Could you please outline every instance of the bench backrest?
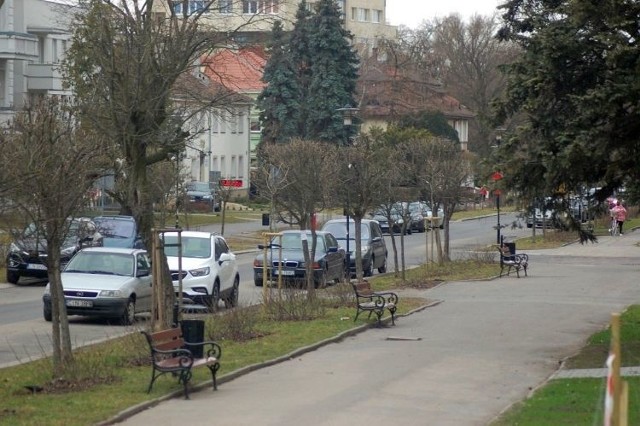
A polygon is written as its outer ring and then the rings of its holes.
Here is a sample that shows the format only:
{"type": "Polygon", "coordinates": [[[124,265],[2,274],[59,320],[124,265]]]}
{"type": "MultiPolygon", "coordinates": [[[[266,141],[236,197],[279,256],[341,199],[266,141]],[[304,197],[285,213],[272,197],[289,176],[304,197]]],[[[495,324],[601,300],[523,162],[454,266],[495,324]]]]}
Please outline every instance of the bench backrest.
{"type": "Polygon", "coordinates": [[[362,281],[354,284],[352,284],[352,285],[356,294],[357,295],[368,296],[372,294],[373,292],[371,288],[371,286],[369,282],[365,280],[362,281]]]}
{"type": "Polygon", "coordinates": [[[173,350],[182,348],[185,344],[182,336],[182,332],[180,328],[173,328],[149,334],[149,343],[154,349],[166,351],[167,350],[173,350]]]}

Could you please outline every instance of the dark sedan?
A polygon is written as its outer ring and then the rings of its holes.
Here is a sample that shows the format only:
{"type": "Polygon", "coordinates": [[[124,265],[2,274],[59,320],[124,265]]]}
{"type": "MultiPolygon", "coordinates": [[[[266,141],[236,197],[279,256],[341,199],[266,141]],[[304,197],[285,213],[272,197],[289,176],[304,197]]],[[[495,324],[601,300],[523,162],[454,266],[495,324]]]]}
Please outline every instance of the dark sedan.
{"type": "MultiPolygon", "coordinates": [[[[276,236],[272,238],[268,246],[258,246],[264,250],[255,259],[253,263],[254,269],[254,284],[262,287],[265,269],[268,280],[276,281],[280,275],[285,282],[297,284],[303,286],[306,281],[306,271],[303,248],[303,237],[308,241],[309,255],[311,255],[312,247],[312,231],[288,230],[282,232],[282,236],[276,236]]],[[[316,288],[324,286],[327,281],[340,282],[343,278],[346,267],[345,262],[345,253],[333,235],[327,232],[316,231],[317,240],[315,250],[315,256],[312,266],[314,283],[316,288]]]]}

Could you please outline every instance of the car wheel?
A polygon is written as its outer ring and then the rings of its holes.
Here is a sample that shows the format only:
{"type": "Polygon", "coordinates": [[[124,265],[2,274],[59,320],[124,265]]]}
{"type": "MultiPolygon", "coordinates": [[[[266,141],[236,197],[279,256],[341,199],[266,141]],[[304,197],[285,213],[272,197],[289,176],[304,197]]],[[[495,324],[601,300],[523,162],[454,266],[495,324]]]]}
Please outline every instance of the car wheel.
{"type": "Polygon", "coordinates": [[[384,262],[378,269],[378,272],[382,274],[387,272],[387,260],[385,255],[384,262]]]}
{"type": "Polygon", "coordinates": [[[369,277],[373,275],[373,266],[375,262],[375,257],[372,256],[372,257],[368,265],[367,266],[366,270],[363,271],[363,275],[366,277],[369,277]]]}
{"type": "Polygon", "coordinates": [[[239,292],[239,278],[240,277],[236,276],[231,292],[225,301],[225,307],[228,309],[238,306],[239,292]]]}
{"type": "Polygon", "coordinates": [[[7,282],[13,284],[17,284],[19,280],[20,276],[17,272],[7,270],[6,275],[7,282]]]}
{"type": "Polygon", "coordinates": [[[220,299],[220,285],[218,281],[216,281],[213,286],[212,288],[212,292],[207,302],[207,304],[211,311],[215,311],[217,310],[220,299]]]}
{"type": "Polygon", "coordinates": [[[325,288],[326,286],[327,276],[327,272],[326,268],[324,269],[323,269],[319,277],[314,283],[316,289],[319,288],[325,288]]]}
{"type": "Polygon", "coordinates": [[[135,321],[135,302],[131,297],[128,301],[124,311],[120,319],[121,325],[132,325],[135,321]]]}
{"type": "Polygon", "coordinates": [[[344,281],[346,269],[343,267],[338,271],[338,275],[334,278],[334,283],[337,284],[338,284],[344,281]]]}
{"type": "Polygon", "coordinates": [[[51,307],[47,308],[46,305],[43,309],[43,314],[45,321],[50,322],[52,321],[52,314],[51,307]]]}

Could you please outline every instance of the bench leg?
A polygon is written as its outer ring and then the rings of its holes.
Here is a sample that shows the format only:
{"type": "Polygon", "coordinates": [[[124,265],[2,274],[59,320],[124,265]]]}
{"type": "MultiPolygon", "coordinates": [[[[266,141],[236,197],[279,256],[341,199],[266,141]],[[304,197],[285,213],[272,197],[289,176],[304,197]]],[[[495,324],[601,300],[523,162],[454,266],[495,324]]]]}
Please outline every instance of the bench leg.
{"type": "Polygon", "coordinates": [[[217,371],[219,370],[220,366],[221,365],[217,363],[212,366],[207,366],[209,369],[212,375],[213,391],[217,390],[217,371]]]}
{"type": "Polygon", "coordinates": [[[188,384],[192,376],[190,369],[185,369],[180,372],[179,378],[179,382],[182,382],[184,391],[185,399],[190,399],[189,397],[188,388],[188,384]]]}

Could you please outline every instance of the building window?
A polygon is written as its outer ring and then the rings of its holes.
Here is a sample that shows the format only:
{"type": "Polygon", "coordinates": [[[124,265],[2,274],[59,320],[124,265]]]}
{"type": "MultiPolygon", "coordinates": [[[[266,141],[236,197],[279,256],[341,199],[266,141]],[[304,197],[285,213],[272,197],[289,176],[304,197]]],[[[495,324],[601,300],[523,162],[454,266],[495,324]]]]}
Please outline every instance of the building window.
{"type": "Polygon", "coordinates": [[[352,9],[351,7],[351,20],[355,21],[364,22],[368,22],[370,19],[370,9],[358,8],[353,7],[352,9]]]}
{"type": "Polygon", "coordinates": [[[186,15],[191,15],[198,12],[207,11],[207,3],[203,0],[187,0],[185,1],[174,1],[173,7],[176,15],[183,15],[186,11],[186,15]],[[188,9],[189,10],[185,11],[184,9],[185,3],[188,9]]]}
{"type": "Polygon", "coordinates": [[[383,11],[381,10],[373,10],[372,13],[372,22],[376,23],[380,23],[383,22],[383,11]]]}
{"type": "Polygon", "coordinates": [[[227,122],[226,119],[227,115],[225,110],[221,110],[220,113],[220,123],[219,132],[222,133],[226,133],[227,122]]]}
{"type": "Polygon", "coordinates": [[[279,11],[279,0],[243,0],[243,14],[277,14],[279,11]]]}
{"type": "Polygon", "coordinates": [[[224,14],[231,14],[233,10],[232,5],[233,0],[219,0],[219,4],[218,9],[219,13],[224,14]]]}
{"type": "Polygon", "coordinates": [[[238,177],[239,179],[243,179],[244,177],[244,156],[240,155],[238,158],[238,177]]]}
{"type": "Polygon", "coordinates": [[[252,117],[250,121],[250,132],[253,133],[260,133],[262,130],[260,122],[258,117],[252,117]]]}
{"type": "Polygon", "coordinates": [[[244,112],[240,112],[238,116],[238,133],[242,134],[243,132],[244,134],[244,127],[245,117],[244,112]]]}
{"type": "Polygon", "coordinates": [[[235,179],[237,176],[237,159],[235,155],[234,154],[231,158],[231,177],[235,179]]]}
{"type": "Polygon", "coordinates": [[[226,168],[226,161],[225,156],[220,156],[220,172],[222,177],[227,177],[226,168]]]}

